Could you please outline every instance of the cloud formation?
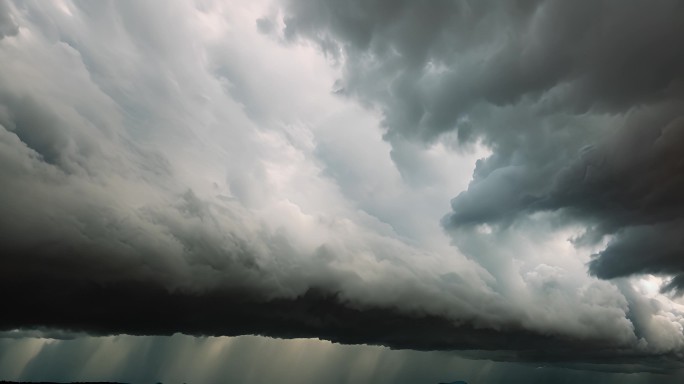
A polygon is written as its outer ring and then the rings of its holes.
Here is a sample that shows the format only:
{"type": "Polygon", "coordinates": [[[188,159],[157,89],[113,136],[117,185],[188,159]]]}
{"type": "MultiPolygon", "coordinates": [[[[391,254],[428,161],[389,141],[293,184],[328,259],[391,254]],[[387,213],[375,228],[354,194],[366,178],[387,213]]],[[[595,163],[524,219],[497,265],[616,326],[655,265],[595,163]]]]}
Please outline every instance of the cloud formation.
{"type": "Polygon", "coordinates": [[[684,9],[680,1],[668,1],[650,4],[637,1],[564,2],[546,1],[487,2],[349,2],[319,1],[312,6],[302,1],[290,1],[285,18],[285,34],[291,38],[301,36],[318,42],[330,55],[343,57],[344,74],[339,84],[344,93],[379,107],[384,113],[388,141],[401,137],[430,142],[443,135],[455,135],[460,143],[480,141],[492,149],[492,155],[478,162],[470,187],[452,200],[453,212],[444,219],[448,228],[488,224],[507,224],[536,212],[556,211],[587,226],[587,233],[580,239],[594,244],[606,237],[612,239],[590,264],[590,272],[604,279],[650,272],[674,277],[666,288],[679,289],[684,269],[681,262],[684,249],[677,233],[682,233],[683,152],[684,142],[684,51],[677,46],[684,36],[684,27],[680,22],[684,9]]]}
{"type": "Polygon", "coordinates": [[[171,5],[148,2],[0,3],[0,81],[0,234],[0,290],[7,315],[0,318],[1,329],[50,329],[98,334],[166,335],[180,332],[196,335],[258,334],[279,337],[316,337],[343,343],[373,344],[420,350],[469,350],[473,357],[506,360],[616,363],[616,369],[674,369],[684,348],[684,304],[651,289],[657,278],[605,281],[586,274],[586,262],[594,275],[605,279],[643,272],[675,276],[669,286],[680,288],[681,176],[681,53],[672,47],[681,35],[678,2],[659,2],[641,19],[639,6],[602,4],[518,1],[504,5],[487,2],[289,2],[283,10],[274,4],[232,5],[203,1],[171,5]],[[381,118],[385,129],[384,142],[376,128],[381,118]]]}

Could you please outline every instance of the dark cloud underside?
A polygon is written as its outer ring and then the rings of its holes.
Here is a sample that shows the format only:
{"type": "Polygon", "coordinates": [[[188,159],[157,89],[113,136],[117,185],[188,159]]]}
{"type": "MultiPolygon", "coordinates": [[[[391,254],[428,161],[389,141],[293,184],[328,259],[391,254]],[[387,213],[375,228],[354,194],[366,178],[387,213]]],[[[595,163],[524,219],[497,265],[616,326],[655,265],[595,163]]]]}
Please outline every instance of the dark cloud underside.
{"type": "Polygon", "coordinates": [[[48,276],[39,280],[5,278],[0,288],[14,291],[15,295],[5,298],[4,306],[11,315],[0,320],[1,329],[33,328],[70,330],[98,335],[120,334],[143,335],[169,335],[179,332],[191,335],[212,335],[227,336],[253,334],[281,338],[319,338],[345,344],[375,344],[401,349],[426,350],[470,350],[473,358],[483,357],[497,360],[566,363],[616,363],[615,370],[622,370],[620,364],[639,366],[639,370],[665,371],[678,366],[676,360],[669,357],[638,353],[605,340],[584,340],[534,333],[512,323],[497,330],[472,326],[469,322],[458,323],[443,317],[416,312],[407,313],[394,307],[361,307],[321,288],[311,289],[297,298],[268,300],[255,298],[249,291],[231,290],[213,290],[207,293],[172,291],[149,283],[124,281],[105,284],[84,280],[57,280],[48,276]]]}

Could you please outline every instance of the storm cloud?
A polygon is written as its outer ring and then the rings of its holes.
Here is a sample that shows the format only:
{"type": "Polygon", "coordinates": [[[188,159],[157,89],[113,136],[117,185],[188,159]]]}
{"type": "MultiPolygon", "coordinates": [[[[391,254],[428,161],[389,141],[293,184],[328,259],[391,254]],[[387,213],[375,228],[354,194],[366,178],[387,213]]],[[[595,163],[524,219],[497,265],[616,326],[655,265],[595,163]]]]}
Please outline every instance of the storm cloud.
{"type": "Polygon", "coordinates": [[[684,52],[678,44],[684,37],[684,27],[679,21],[684,13],[684,5],[676,0],[647,4],[637,1],[582,1],[450,2],[345,2],[323,1],[314,3],[291,1],[285,19],[287,37],[300,36],[317,41],[333,55],[344,57],[344,75],[339,82],[344,93],[379,107],[384,113],[387,140],[394,142],[399,137],[430,142],[451,134],[461,145],[478,140],[492,149],[492,155],[478,162],[470,187],[452,200],[453,212],[444,219],[447,229],[484,224],[505,225],[536,212],[560,211],[569,220],[577,220],[589,228],[581,240],[595,243],[609,235],[611,241],[591,262],[590,271],[603,279],[649,272],[675,277],[668,287],[678,288],[682,272],[682,215],[684,123],[684,52]]]}
{"type": "Polygon", "coordinates": [[[346,344],[371,344],[414,350],[457,350],[477,359],[585,364],[611,363],[614,370],[668,372],[679,368],[684,346],[684,301],[666,293],[684,288],[682,193],[684,189],[684,51],[677,46],[684,38],[682,2],[601,2],[577,1],[456,2],[320,1],[243,5],[204,1],[194,3],[114,2],[0,3],[0,234],[0,297],[4,307],[0,327],[9,336],[22,332],[153,335],[263,335],[284,338],[319,338],[346,344]]]}

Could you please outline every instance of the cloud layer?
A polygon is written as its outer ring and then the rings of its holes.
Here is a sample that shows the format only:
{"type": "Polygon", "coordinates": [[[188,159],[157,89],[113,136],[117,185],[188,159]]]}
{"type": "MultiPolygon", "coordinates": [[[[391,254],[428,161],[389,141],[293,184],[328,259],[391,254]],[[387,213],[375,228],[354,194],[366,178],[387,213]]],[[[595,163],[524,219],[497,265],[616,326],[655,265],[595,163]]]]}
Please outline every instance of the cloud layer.
{"type": "Polygon", "coordinates": [[[448,228],[485,224],[508,224],[520,217],[543,211],[559,211],[589,227],[582,240],[596,242],[609,235],[612,241],[591,262],[590,271],[603,279],[649,272],[675,276],[667,288],[678,289],[684,271],[681,260],[684,249],[676,234],[683,232],[681,198],[684,187],[682,148],[684,144],[684,52],[677,46],[684,36],[684,27],[678,21],[684,12],[681,2],[671,0],[652,5],[637,1],[613,2],[516,1],[503,5],[496,2],[431,2],[427,4],[386,2],[320,1],[310,7],[308,2],[291,1],[285,19],[287,36],[313,39],[334,56],[343,56],[345,72],[340,84],[345,93],[377,106],[383,111],[390,143],[398,136],[431,142],[444,134],[455,134],[462,144],[478,139],[492,149],[493,154],[479,162],[469,188],[452,200],[453,212],[444,220],[448,228]]]}
{"type": "Polygon", "coordinates": [[[621,367],[655,370],[674,369],[684,347],[684,304],[657,291],[660,284],[677,291],[682,283],[682,145],[682,52],[675,47],[684,33],[678,1],[649,5],[555,1],[406,3],[337,1],[237,4],[202,2],[170,5],[134,2],[0,3],[0,157],[0,234],[0,290],[7,314],[0,319],[1,329],[51,329],[98,334],[268,335],[278,337],[316,337],[339,342],[425,350],[468,350],[476,358],[535,361],[614,363],[621,367]],[[603,281],[636,274],[655,274],[672,280],[651,276],[603,281]]]}

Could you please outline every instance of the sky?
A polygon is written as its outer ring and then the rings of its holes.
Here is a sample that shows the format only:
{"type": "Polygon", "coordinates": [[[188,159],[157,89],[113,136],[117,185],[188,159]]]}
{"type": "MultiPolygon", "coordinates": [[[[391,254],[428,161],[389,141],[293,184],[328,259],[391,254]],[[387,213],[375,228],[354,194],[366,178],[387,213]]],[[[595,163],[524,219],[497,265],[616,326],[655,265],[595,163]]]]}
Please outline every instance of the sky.
{"type": "Polygon", "coordinates": [[[288,383],[433,383],[465,380],[469,383],[680,383],[684,378],[684,119],[684,1],[588,0],[441,1],[326,0],[46,2],[0,1],[0,380],[288,383]]]}

